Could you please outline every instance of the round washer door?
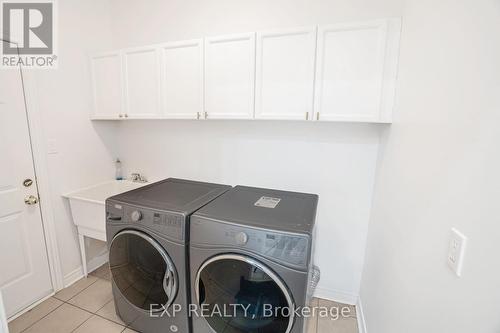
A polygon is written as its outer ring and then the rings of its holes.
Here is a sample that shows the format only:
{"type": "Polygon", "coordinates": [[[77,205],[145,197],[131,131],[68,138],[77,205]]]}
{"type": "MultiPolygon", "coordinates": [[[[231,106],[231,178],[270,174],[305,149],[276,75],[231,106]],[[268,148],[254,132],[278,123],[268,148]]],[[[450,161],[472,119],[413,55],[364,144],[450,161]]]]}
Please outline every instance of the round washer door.
{"type": "Polygon", "coordinates": [[[111,243],[109,253],[109,261],[112,278],[120,292],[131,304],[140,309],[148,312],[152,309],[156,309],[160,310],[163,305],[166,308],[171,305],[176,295],[178,286],[177,279],[177,274],[172,261],[161,245],[152,238],[146,234],[135,230],[127,230],[117,233],[111,243]]]}
{"type": "Polygon", "coordinates": [[[213,331],[217,333],[226,332],[245,333],[249,332],[270,333],[289,333],[292,327],[294,318],[294,305],[292,297],[282,280],[269,268],[256,260],[246,256],[234,254],[222,254],[207,260],[200,268],[197,274],[195,285],[198,305],[209,311],[202,311],[205,319],[213,331]]]}

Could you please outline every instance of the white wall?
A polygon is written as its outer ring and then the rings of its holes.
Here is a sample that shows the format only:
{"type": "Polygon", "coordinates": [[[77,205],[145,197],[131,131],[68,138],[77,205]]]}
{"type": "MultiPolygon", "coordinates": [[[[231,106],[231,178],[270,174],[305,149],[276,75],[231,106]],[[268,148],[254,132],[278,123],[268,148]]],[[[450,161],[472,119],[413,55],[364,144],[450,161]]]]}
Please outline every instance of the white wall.
{"type": "Polygon", "coordinates": [[[406,0],[402,38],[397,106],[394,123],[384,137],[376,185],[361,293],[369,333],[414,332],[474,332],[491,333],[500,331],[500,267],[498,258],[500,233],[499,199],[500,195],[500,42],[500,4],[499,0],[457,1],[406,0]],[[462,278],[457,278],[446,266],[446,256],[451,227],[456,227],[469,237],[462,278]]]}
{"type": "Polygon", "coordinates": [[[208,1],[198,0],[149,0],[145,1],[123,0],[111,0],[112,14],[113,41],[117,47],[142,45],[146,43],[170,41],[222,34],[253,31],[263,29],[311,25],[387,17],[400,16],[402,4],[400,0],[251,0],[212,0],[208,1]]]}
{"type": "MultiPolygon", "coordinates": [[[[317,193],[321,196],[317,218],[318,234],[316,261],[321,267],[323,276],[318,289],[320,296],[353,303],[358,298],[377,152],[379,129],[384,125],[314,124],[282,122],[192,121],[132,121],[120,124],[120,156],[127,171],[140,171],[151,177],[181,177],[234,184],[243,184],[317,193]]],[[[210,1],[186,0],[151,0],[147,1],[111,0],[113,37],[114,47],[119,48],[162,42],[266,29],[400,16],[401,4],[399,0],[292,0],[267,1],[218,0],[210,1]]]]}
{"type": "Polygon", "coordinates": [[[89,115],[92,105],[90,79],[87,54],[108,49],[110,45],[111,29],[109,25],[109,8],[106,2],[98,0],[71,0],[69,1],[58,1],[58,10],[59,25],[57,30],[59,41],[59,68],[54,70],[40,70],[35,72],[39,111],[42,115],[46,149],[48,154],[48,142],[53,140],[57,153],[47,155],[50,183],[58,244],[63,274],[66,276],[79,270],[81,265],[80,255],[75,228],[73,224],[67,202],[61,198],[61,194],[105,180],[111,179],[114,175],[113,155],[110,151],[115,148],[114,142],[116,124],[109,122],[89,122],[89,115]]]}
{"type": "Polygon", "coordinates": [[[317,218],[318,232],[316,259],[322,270],[322,278],[319,288],[320,295],[352,302],[358,293],[362,267],[378,142],[378,127],[373,125],[321,124],[233,121],[134,121],[124,123],[120,129],[120,156],[128,173],[138,171],[154,178],[177,177],[231,184],[240,184],[315,193],[320,195],[319,209],[317,218]]]}

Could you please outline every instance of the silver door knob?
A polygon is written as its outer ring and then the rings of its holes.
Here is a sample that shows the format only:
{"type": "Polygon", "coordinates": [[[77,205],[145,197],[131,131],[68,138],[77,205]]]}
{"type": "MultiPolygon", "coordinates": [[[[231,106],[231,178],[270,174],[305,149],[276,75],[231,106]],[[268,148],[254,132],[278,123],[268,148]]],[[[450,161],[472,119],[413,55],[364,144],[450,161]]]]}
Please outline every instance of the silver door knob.
{"type": "Polygon", "coordinates": [[[30,196],[25,197],[24,201],[26,205],[34,205],[38,203],[38,199],[37,197],[33,195],[28,195],[30,196]]]}

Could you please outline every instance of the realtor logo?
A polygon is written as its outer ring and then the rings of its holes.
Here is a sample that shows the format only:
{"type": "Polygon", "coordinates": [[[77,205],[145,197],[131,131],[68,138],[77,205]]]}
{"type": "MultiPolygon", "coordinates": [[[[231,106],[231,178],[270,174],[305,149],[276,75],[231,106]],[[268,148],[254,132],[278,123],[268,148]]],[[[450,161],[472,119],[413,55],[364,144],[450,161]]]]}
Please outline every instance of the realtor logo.
{"type": "Polygon", "coordinates": [[[51,1],[28,2],[24,1],[7,0],[2,2],[2,37],[6,42],[2,42],[2,66],[11,67],[21,65],[27,67],[49,67],[54,68],[57,57],[54,53],[55,49],[54,36],[55,21],[54,12],[54,3],[51,1]]]}

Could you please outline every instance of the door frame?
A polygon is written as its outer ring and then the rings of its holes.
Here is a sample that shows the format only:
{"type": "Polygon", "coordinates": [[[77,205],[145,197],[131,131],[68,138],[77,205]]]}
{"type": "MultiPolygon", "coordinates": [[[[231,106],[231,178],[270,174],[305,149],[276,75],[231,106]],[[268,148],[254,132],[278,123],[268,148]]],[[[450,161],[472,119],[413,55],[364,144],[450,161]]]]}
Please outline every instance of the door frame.
{"type": "MultiPolygon", "coordinates": [[[[45,153],[47,150],[44,144],[45,140],[42,127],[42,119],[37,97],[36,80],[36,74],[34,70],[30,71],[26,70],[21,66],[19,66],[20,73],[24,91],[25,107],[30,142],[36,183],[39,197],[39,207],[41,214],[41,218],[44,237],[53,289],[53,294],[64,287],[63,282],[63,276],[57,242],[54,214],[48,177],[48,165],[45,153]]],[[[27,311],[39,302],[39,300],[32,305],[14,316],[14,318],[27,311]]],[[[18,44],[12,41],[0,34],[0,40],[14,44],[18,44]]]]}

